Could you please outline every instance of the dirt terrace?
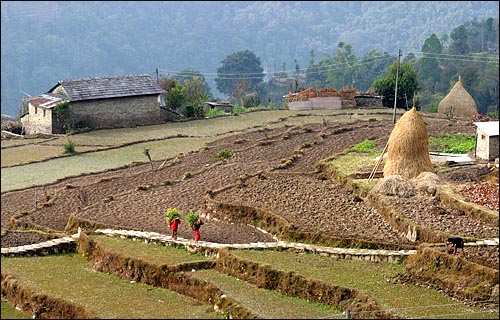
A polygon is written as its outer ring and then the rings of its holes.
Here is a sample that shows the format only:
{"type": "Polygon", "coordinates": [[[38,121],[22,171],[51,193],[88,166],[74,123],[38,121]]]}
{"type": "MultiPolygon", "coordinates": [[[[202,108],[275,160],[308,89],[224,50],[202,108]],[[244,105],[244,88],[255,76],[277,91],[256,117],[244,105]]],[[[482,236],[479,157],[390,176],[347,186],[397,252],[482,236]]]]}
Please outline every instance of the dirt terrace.
{"type": "MultiPolygon", "coordinates": [[[[325,178],[315,171],[315,164],[319,161],[367,139],[374,140],[382,149],[393,127],[392,121],[372,121],[342,123],[326,122],[301,126],[288,126],[233,135],[213,142],[201,150],[154,163],[155,170],[151,171],[149,162],[102,173],[69,178],[50,185],[3,193],[1,214],[2,229],[7,229],[11,217],[22,223],[30,223],[59,232],[63,232],[71,215],[112,226],[164,233],[169,233],[162,214],[170,207],[175,207],[185,214],[193,210],[200,211],[203,195],[208,191],[233,184],[242,176],[263,172],[257,177],[248,179],[243,188],[230,188],[216,197],[225,201],[267,209],[291,222],[297,229],[314,232],[319,231],[338,237],[362,239],[375,242],[408,243],[406,238],[391,228],[382,215],[344,187],[325,178]],[[234,151],[233,157],[226,161],[218,161],[214,155],[221,150],[234,151]],[[296,158],[292,165],[273,170],[291,158],[296,158]]],[[[486,238],[498,236],[498,226],[485,225],[454,210],[446,208],[435,197],[416,197],[397,200],[405,215],[419,224],[467,237],[486,238]]],[[[251,226],[241,223],[209,219],[201,229],[202,240],[223,243],[240,243],[272,241],[271,235],[263,233],[251,226]]],[[[442,119],[424,118],[429,135],[435,136],[453,133],[475,133],[473,125],[466,122],[451,122],[442,119]]],[[[15,233],[8,233],[2,239],[2,246],[27,244],[16,240],[15,233]]],[[[192,238],[192,232],[183,220],[179,232],[179,237],[192,238]]]]}

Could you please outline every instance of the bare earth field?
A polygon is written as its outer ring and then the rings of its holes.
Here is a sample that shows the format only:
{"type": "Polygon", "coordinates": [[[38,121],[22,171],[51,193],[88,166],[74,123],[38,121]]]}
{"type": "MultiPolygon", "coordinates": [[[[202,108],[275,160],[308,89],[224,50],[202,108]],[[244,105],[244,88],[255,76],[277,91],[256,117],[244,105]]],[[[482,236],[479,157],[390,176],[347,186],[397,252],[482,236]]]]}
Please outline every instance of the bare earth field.
{"type": "MultiPolygon", "coordinates": [[[[174,206],[184,214],[178,235],[184,238],[193,238],[192,232],[184,219],[188,212],[197,211],[204,215],[200,207],[205,192],[235,184],[241,176],[261,173],[240,185],[227,188],[216,196],[216,200],[266,209],[284,218],[298,230],[324,233],[337,237],[359,239],[377,243],[411,244],[404,235],[392,228],[381,213],[342,185],[325,178],[323,174],[315,170],[315,163],[368,139],[375,141],[380,149],[384,148],[393,127],[392,121],[378,120],[347,123],[321,123],[265,129],[235,135],[212,142],[199,151],[179,155],[166,161],[156,161],[152,171],[149,162],[96,174],[68,178],[53,184],[2,193],[1,224],[3,232],[2,247],[16,246],[39,241],[38,235],[4,231],[9,228],[9,221],[33,224],[52,231],[63,232],[71,215],[110,226],[170,234],[162,214],[169,208],[174,206]],[[219,160],[214,156],[221,150],[231,150],[234,154],[229,160],[219,160]],[[291,165],[279,170],[275,168],[294,155],[298,159],[291,165]]],[[[420,225],[470,238],[487,238],[498,237],[498,224],[486,224],[445,206],[435,197],[419,194],[413,197],[395,199],[406,217],[420,225]]],[[[228,222],[207,217],[201,231],[201,240],[222,243],[241,243],[273,241],[272,236],[253,227],[234,220],[228,222]]],[[[446,120],[425,117],[428,135],[436,136],[455,133],[475,134],[474,126],[464,121],[450,123],[446,120]]],[[[498,269],[498,247],[486,248],[466,249],[469,260],[498,269]]],[[[474,182],[447,175],[442,177],[452,184],[461,185],[474,182]]],[[[495,198],[498,204],[498,191],[495,198]]]]}

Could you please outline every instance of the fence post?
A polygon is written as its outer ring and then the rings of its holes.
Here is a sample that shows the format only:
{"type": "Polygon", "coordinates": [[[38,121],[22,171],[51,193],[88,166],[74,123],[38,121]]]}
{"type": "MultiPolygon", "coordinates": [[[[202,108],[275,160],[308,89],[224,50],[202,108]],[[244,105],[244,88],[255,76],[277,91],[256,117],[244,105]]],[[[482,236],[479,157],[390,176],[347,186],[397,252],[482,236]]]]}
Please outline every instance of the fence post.
{"type": "Polygon", "coordinates": [[[346,310],[344,311],[345,317],[345,319],[350,319],[350,310],[346,310]]]}

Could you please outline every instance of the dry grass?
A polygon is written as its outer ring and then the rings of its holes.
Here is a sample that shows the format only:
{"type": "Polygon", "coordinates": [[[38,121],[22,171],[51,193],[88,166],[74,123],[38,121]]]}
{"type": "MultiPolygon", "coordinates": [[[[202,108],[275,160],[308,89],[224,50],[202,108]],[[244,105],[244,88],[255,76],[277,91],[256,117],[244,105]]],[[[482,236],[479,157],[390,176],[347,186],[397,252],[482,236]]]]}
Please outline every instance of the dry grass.
{"type": "Polygon", "coordinates": [[[422,172],[435,172],[429,156],[428,137],[426,127],[421,115],[418,114],[414,107],[403,115],[396,124],[389,138],[387,151],[388,155],[383,169],[384,177],[395,175],[399,175],[406,179],[410,179],[416,177],[422,172]]]}
{"type": "Polygon", "coordinates": [[[460,77],[459,79],[450,91],[440,102],[438,106],[438,113],[442,115],[446,115],[450,119],[454,117],[463,117],[467,118],[473,116],[477,111],[477,107],[475,102],[471,95],[467,92],[463,86],[460,77]]]}
{"type": "Polygon", "coordinates": [[[398,175],[393,175],[384,178],[379,181],[373,190],[375,192],[385,195],[396,195],[402,197],[409,197],[414,195],[415,193],[414,189],[412,185],[409,181],[404,179],[398,175]]]}

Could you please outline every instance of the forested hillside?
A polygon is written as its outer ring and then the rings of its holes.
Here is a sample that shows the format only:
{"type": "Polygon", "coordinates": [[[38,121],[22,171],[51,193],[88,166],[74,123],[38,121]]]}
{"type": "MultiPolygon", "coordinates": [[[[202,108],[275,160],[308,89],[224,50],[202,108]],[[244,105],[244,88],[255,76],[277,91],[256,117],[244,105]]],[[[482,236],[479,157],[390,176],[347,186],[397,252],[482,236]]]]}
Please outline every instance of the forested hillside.
{"type": "MultiPolygon", "coordinates": [[[[452,30],[467,21],[482,20],[500,15],[498,1],[478,1],[442,2],[420,1],[272,1],[144,1],[1,1],[1,8],[1,98],[2,113],[17,116],[21,99],[29,95],[33,96],[46,92],[59,80],[130,74],[149,74],[154,77],[156,68],[163,74],[169,76],[187,69],[198,71],[203,74],[215,96],[222,96],[216,89],[217,69],[226,56],[241,50],[251,50],[260,59],[265,74],[285,71],[291,75],[298,69],[305,71],[311,60],[311,49],[315,52],[317,62],[321,60],[322,54],[333,55],[341,42],[350,44],[354,53],[360,57],[373,49],[396,56],[399,48],[405,55],[410,52],[419,53],[425,40],[434,33],[445,43],[452,30]]],[[[494,48],[484,48],[498,51],[498,36],[492,41],[494,48]]]]}

